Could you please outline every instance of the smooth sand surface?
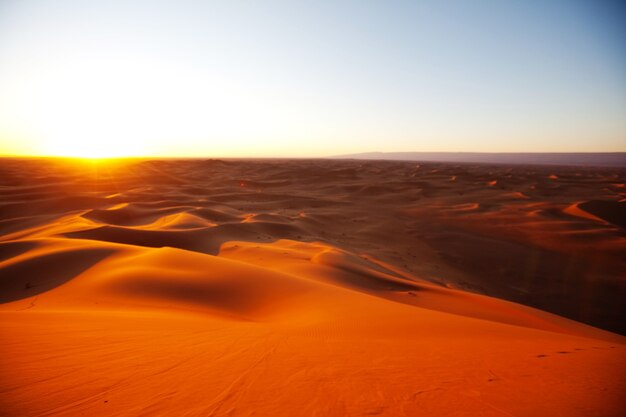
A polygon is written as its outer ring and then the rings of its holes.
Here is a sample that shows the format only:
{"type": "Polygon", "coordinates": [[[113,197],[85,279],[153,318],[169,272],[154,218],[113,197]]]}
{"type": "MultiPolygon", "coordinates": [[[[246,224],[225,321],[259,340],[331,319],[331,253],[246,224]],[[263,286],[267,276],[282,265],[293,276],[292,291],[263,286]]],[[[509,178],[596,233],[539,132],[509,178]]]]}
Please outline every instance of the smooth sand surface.
{"type": "Polygon", "coordinates": [[[168,160],[107,163],[4,159],[0,169],[0,416],[623,416],[626,369],[625,305],[626,235],[624,228],[625,170],[370,161],[293,160],[168,160]]]}

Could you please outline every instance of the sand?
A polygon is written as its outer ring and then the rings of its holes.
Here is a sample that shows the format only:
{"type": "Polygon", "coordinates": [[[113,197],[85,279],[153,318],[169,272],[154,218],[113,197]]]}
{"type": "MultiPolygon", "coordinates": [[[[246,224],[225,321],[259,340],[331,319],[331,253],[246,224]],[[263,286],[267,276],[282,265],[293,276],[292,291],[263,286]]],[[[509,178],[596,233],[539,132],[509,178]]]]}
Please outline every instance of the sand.
{"type": "Polygon", "coordinates": [[[624,217],[626,170],[615,168],[582,168],[337,160],[172,160],[83,163],[60,160],[3,159],[0,168],[0,416],[360,416],[623,416],[623,394],[626,390],[625,302],[626,240],[624,217]]]}

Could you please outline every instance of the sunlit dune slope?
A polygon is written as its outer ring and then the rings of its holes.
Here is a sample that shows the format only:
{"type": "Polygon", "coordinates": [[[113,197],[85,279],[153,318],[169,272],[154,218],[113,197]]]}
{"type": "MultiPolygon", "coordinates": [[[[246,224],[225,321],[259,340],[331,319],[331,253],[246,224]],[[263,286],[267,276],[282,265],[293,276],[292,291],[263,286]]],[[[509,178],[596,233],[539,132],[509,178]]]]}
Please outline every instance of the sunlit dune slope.
{"type": "Polygon", "coordinates": [[[582,202],[623,200],[623,171],[589,171],[580,176],[566,169],[518,168],[407,163],[318,161],[145,161],[116,166],[71,166],[61,162],[8,160],[1,166],[0,277],[0,334],[3,352],[0,362],[0,415],[50,415],[329,416],[364,415],[407,416],[459,415],[474,416],[618,416],[624,413],[626,338],[570,318],[614,329],[622,313],[624,237],[612,203],[582,202]],[[533,307],[569,314],[568,319],[533,307]]]}

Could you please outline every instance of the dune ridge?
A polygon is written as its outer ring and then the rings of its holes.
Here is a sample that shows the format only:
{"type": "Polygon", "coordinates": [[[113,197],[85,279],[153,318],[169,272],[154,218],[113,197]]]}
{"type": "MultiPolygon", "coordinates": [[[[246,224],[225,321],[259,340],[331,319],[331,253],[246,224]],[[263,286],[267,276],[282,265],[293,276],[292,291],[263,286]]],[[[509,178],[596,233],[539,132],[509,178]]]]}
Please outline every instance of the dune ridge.
{"type": "Polygon", "coordinates": [[[0,414],[5,415],[325,415],[427,415],[543,415],[618,416],[624,412],[620,396],[626,387],[623,365],[626,353],[623,306],[626,235],[622,227],[625,170],[397,162],[260,160],[165,160],[83,164],[57,160],[4,160],[0,168],[0,323],[4,355],[0,363],[0,414]]]}

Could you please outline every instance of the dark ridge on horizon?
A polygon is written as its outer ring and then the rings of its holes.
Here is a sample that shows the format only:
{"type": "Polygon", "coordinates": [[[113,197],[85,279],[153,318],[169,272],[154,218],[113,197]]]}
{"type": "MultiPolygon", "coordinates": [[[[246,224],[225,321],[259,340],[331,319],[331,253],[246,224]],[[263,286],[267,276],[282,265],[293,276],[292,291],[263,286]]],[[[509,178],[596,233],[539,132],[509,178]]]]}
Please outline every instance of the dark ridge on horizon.
{"type": "Polygon", "coordinates": [[[368,152],[331,156],[332,159],[359,159],[405,161],[432,162],[454,162],[512,164],[579,166],[618,167],[626,167],[626,152],[571,153],[534,153],[530,152],[518,153],[493,153],[471,152],[368,152]]]}

